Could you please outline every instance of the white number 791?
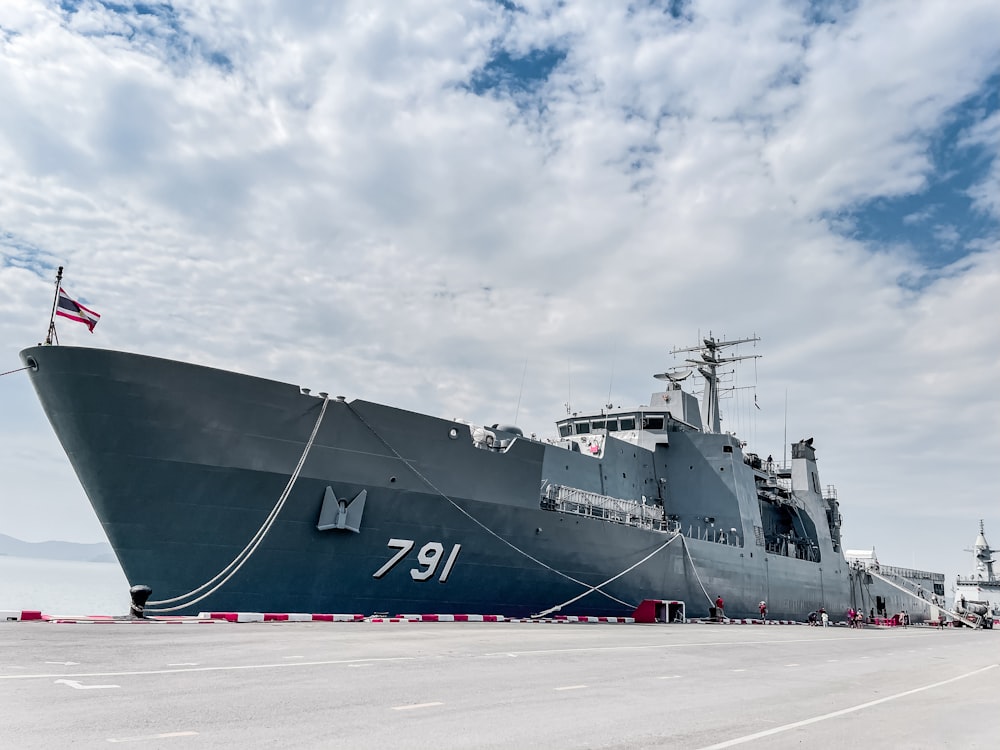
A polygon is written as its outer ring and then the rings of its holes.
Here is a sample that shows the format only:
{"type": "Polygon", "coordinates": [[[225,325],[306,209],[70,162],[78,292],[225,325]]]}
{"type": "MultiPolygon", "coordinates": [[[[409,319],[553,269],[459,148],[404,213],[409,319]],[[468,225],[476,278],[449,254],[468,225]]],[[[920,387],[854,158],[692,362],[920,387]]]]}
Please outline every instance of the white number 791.
{"type": "MultiPolygon", "coordinates": [[[[420,568],[413,568],[409,571],[413,580],[420,582],[430,579],[435,573],[442,559],[444,548],[443,543],[432,541],[427,543],[418,551],[417,558],[420,568]]],[[[414,540],[392,538],[387,542],[389,548],[398,550],[386,563],[373,574],[374,578],[378,579],[383,577],[403,559],[413,548],[415,544],[414,540]]],[[[452,548],[439,578],[440,583],[446,582],[461,549],[461,544],[455,544],[452,548]]]]}

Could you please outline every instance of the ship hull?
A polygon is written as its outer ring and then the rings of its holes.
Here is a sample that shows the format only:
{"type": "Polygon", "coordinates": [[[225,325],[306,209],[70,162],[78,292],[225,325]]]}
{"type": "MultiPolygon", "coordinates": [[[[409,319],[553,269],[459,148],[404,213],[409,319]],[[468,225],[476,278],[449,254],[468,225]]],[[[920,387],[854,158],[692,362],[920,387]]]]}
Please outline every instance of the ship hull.
{"type": "MultiPolygon", "coordinates": [[[[465,425],[365,401],[330,400],[320,421],[323,400],[292,385],[189,364],[113,351],[68,347],[35,347],[21,352],[40,400],[131,584],[150,585],[155,601],[189,594],[224,571],[225,582],[200,589],[205,598],[186,597],[182,611],[226,610],[370,613],[433,613],[630,615],[644,599],[685,600],[689,616],[707,615],[716,595],[725,598],[727,616],[756,617],[758,600],[766,600],[772,618],[801,619],[823,606],[836,618],[862,596],[841,556],[830,553],[823,564],[768,554],[748,544],[722,544],[685,535],[544,510],[540,503],[541,487],[569,452],[542,442],[518,438],[501,452],[476,448],[465,425]],[[319,518],[331,493],[348,506],[364,498],[358,528],[323,528],[319,518]],[[299,474],[272,524],[267,525],[318,422],[318,429],[299,474]],[[235,571],[226,571],[232,561],[244,560],[235,571]]],[[[595,483],[590,459],[569,454],[561,482],[595,483]]],[[[754,538],[747,523],[734,538],[754,538]]]]}

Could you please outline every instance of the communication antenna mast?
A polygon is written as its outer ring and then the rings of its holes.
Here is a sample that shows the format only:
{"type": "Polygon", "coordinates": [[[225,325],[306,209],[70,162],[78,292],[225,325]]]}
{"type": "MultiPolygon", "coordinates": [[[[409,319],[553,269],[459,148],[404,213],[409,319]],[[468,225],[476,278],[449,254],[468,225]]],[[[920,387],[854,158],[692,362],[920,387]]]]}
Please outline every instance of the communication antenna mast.
{"type": "Polygon", "coordinates": [[[719,407],[719,368],[725,365],[743,360],[760,358],[760,355],[745,355],[725,357],[720,355],[724,349],[744,343],[760,341],[759,337],[754,336],[742,339],[722,341],[715,338],[711,333],[702,340],[702,345],[693,347],[672,349],[671,354],[694,352],[698,358],[685,358],[687,363],[697,368],[705,381],[702,409],[705,432],[718,434],[721,430],[721,423],[719,407]]]}
{"type": "Polygon", "coordinates": [[[783,467],[787,466],[787,449],[788,445],[787,436],[787,418],[788,396],[787,387],[785,391],[784,416],[783,452],[783,458],[782,465],[783,467]]]}
{"type": "Polygon", "coordinates": [[[571,364],[567,361],[567,401],[565,402],[565,406],[567,415],[571,414],[571,364]]]}

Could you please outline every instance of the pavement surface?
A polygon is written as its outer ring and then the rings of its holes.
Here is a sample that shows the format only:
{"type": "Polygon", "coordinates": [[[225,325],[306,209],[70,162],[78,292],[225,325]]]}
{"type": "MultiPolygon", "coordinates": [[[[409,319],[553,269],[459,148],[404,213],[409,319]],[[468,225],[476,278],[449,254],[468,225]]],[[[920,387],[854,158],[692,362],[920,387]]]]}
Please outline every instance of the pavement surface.
{"type": "Polygon", "coordinates": [[[24,622],[0,624],[0,739],[3,747],[29,748],[130,746],[181,750],[281,746],[296,748],[769,748],[995,748],[1000,746],[1000,632],[924,628],[862,629],[781,626],[456,623],[63,624],[24,622]]]}

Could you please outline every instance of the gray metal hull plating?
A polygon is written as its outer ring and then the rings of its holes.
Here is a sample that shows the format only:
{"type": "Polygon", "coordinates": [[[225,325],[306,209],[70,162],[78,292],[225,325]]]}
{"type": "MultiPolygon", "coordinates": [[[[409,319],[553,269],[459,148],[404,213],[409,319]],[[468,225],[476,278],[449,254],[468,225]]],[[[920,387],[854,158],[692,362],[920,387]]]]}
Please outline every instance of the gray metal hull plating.
{"type": "MultiPolygon", "coordinates": [[[[800,618],[823,605],[836,618],[852,604],[852,578],[842,555],[829,548],[822,564],[769,554],[754,545],[748,509],[741,510],[740,545],[721,544],[541,509],[540,488],[556,464],[565,467],[561,482],[595,483],[594,460],[542,442],[518,438],[504,452],[477,449],[464,425],[368,402],[331,400],[314,444],[284,508],[256,551],[223,587],[187,610],[431,613],[536,614],[564,604],[649,557],[627,573],[559,610],[561,614],[629,615],[643,599],[684,599],[690,616],[705,615],[714,596],[724,596],[728,616],[755,617],[759,599],[767,600],[771,618],[800,618]],[[345,501],[367,492],[360,531],[316,529],[327,486],[345,501]],[[395,565],[388,565],[403,545],[394,539],[413,543],[395,565]],[[422,561],[417,555],[428,549],[438,555],[422,561]]],[[[31,377],[42,404],[104,528],[130,583],[150,585],[155,600],[181,595],[203,584],[238,556],[265,521],[289,479],[320,412],[322,401],[292,385],[168,360],[105,350],[65,347],[34,347],[21,352],[23,361],[38,365],[31,377]]],[[[913,602],[898,603],[918,616],[913,602]]]]}

